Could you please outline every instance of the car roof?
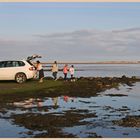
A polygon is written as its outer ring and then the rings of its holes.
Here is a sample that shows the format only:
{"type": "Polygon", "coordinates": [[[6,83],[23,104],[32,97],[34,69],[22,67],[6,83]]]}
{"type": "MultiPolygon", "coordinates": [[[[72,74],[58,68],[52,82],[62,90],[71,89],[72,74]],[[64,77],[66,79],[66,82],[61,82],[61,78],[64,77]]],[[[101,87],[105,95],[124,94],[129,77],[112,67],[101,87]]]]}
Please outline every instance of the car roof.
{"type": "Polygon", "coordinates": [[[25,60],[0,60],[3,61],[27,61],[25,60]]]}
{"type": "Polygon", "coordinates": [[[25,60],[1,60],[0,62],[11,61],[27,61],[25,60]]]}

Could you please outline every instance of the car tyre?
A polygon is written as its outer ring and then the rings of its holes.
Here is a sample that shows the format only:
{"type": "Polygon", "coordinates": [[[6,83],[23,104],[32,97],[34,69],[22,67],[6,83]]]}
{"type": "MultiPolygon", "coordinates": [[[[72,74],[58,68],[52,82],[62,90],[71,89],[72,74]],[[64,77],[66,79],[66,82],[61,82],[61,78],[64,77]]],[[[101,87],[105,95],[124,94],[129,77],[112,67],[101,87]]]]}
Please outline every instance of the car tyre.
{"type": "Polygon", "coordinates": [[[19,83],[24,83],[27,79],[25,74],[23,73],[17,73],[15,77],[16,82],[19,83]]]}

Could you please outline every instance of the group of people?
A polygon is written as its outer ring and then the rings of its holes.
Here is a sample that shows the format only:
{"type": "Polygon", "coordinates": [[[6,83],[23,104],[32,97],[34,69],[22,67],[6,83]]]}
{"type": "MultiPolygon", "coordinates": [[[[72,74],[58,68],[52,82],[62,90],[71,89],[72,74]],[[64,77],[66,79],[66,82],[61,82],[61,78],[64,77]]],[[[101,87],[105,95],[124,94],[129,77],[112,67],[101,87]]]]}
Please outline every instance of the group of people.
{"type": "MultiPolygon", "coordinates": [[[[67,64],[66,63],[65,66],[63,68],[64,80],[67,81],[67,75],[69,71],[71,76],[71,81],[74,81],[74,76],[75,70],[73,65],[72,64],[70,68],[69,69],[67,64]]],[[[52,66],[52,74],[54,78],[54,80],[57,80],[58,66],[57,62],[55,60],[54,63],[52,66]]]]}
{"type": "MultiPolygon", "coordinates": [[[[72,82],[75,81],[74,74],[75,72],[74,65],[71,65],[71,67],[69,69],[67,64],[66,63],[65,66],[63,68],[64,79],[66,82],[68,78],[67,77],[69,71],[70,73],[71,77],[70,81],[71,80],[72,82]]],[[[40,61],[35,62],[37,63],[36,68],[39,73],[39,82],[42,83],[43,82],[44,74],[43,68],[41,63],[40,62],[40,61]]],[[[54,62],[51,69],[53,78],[55,79],[53,80],[57,80],[57,75],[59,70],[58,66],[57,61],[54,61],[54,62]]]]}
{"type": "MultiPolygon", "coordinates": [[[[67,64],[66,63],[65,66],[63,68],[64,80],[67,81],[67,75],[69,71],[71,76],[71,81],[74,81],[74,74],[75,70],[73,65],[72,64],[70,68],[69,69],[67,64]]],[[[58,66],[57,62],[55,60],[54,63],[52,66],[52,74],[54,78],[54,80],[57,80],[58,66]]]]}

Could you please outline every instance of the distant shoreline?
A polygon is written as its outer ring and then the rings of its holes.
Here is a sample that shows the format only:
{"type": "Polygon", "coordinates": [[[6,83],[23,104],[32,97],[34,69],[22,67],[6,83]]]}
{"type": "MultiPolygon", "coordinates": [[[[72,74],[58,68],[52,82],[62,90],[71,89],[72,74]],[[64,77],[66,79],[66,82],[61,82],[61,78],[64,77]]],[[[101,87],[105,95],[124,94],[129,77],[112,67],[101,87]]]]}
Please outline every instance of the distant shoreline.
{"type": "MultiPolygon", "coordinates": [[[[56,63],[61,64],[140,64],[140,61],[111,61],[97,62],[59,62],[59,61],[56,63]]],[[[53,64],[53,62],[42,62],[42,64],[53,64]]]]}

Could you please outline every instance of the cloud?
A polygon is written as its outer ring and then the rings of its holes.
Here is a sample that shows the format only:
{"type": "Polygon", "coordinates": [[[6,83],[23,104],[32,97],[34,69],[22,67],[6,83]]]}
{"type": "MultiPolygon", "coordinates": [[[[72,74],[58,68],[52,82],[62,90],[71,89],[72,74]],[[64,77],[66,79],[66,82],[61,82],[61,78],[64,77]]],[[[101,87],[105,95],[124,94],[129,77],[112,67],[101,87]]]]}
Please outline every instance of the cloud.
{"type": "Polygon", "coordinates": [[[138,28],[130,28],[119,30],[113,30],[113,32],[118,33],[123,33],[121,32],[125,33],[123,32],[127,33],[138,32],[140,32],[140,28],[136,27],[138,28]]]}
{"type": "Polygon", "coordinates": [[[77,30],[79,31],[67,32],[56,33],[45,35],[38,35],[40,34],[34,35],[34,36],[42,38],[64,38],[62,39],[67,38],[79,37],[81,37],[79,38],[92,35],[92,34],[93,33],[88,30],[77,30]]]}
{"type": "Polygon", "coordinates": [[[83,58],[85,54],[86,56],[91,58],[91,55],[94,59],[94,55],[96,57],[101,57],[110,58],[110,59],[115,57],[116,58],[124,57],[124,56],[131,59],[135,56],[138,56],[138,60],[140,58],[139,55],[140,47],[139,49],[140,41],[140,28],[128,28],[130,29],[114,30],[109,30],[105,31],[101,30],[81,30],[70,32],[56,33],[44,35],[37,35],[36,37],[40,38],[42,41],[50,46],[50,48],[54,48],[59,52],[66,52],[64,53],[70,52],[68,55],[72,52],[75,57],[77,52],[77,57],[83,58]],[[58,51],[56,48],[59,48],[58,51]]]}
{"type": "Polygon", "coordinates": [[[35,35],[38,37],[49,43],[52,43],[51,47],[52,46],[53,48],[53,44],[64,45],[68,44],[72,44],[76,46],[75,47],[78,45],[85,46],[85,48],[89,46],[92,47],[89,49],[101,49],[101,51],[103,50],[107,52],[107,51],[111,52],[110,51],[117,53],[115,52],[129,51],[129,48],[139,44],[140,42],[140,28],[131,28],[129,29],[120,30],[110,31],[92,30],[82,30],[70,32],[56,33],[45,35],[35,35]]]}
{"type": "Polygon", "coordinates": [[[128,28],[130,29],[112,30],[91,30],[89,29],[79,30],[68,32],[59,32],[48,34],[37,34],[33,35],[33,38],[27,41],[28,40],[21,41],[4,39],[0,39],[0,45],[1,49],[0,56],[3,57],[5,53],[11,56],[25,57],[31,54],[37,53],[43,55],[44,58],[48,60],[61,60],[59,61],[68,60],[83,61],[104,60],[108,60],[128,59],[130,60],[135,59],[139,60],[140,58],[139,51],[140,53],[140,28],[128,28]]]}

